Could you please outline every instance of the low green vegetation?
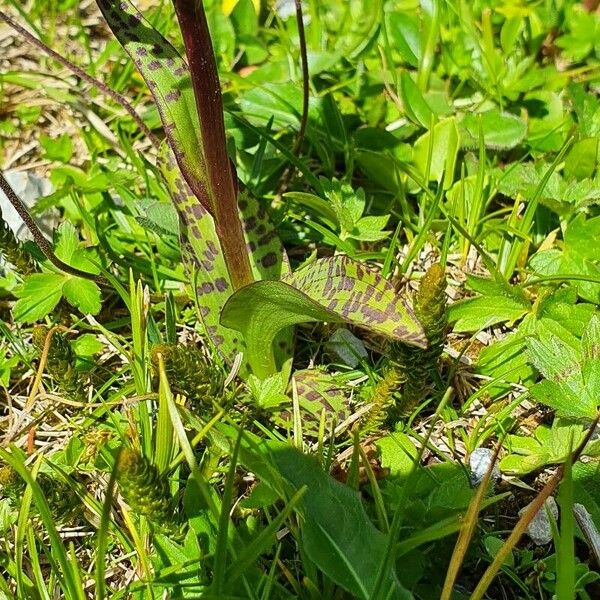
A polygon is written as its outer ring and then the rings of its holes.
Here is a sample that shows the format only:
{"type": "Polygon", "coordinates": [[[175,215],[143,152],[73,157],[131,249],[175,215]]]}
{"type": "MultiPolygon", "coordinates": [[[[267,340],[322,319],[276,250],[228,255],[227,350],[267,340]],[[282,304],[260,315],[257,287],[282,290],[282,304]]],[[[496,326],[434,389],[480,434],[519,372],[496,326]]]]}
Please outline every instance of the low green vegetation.
{"type": "Polygon", "coordinates": [[[2,404],[0,459],[0,599],[363,599],[592,599],[600,596],[600,441],[596,428],[600,403],[600,44],[600,10],[595,1],[549,0],[541,2],[372,0],[285,2],[194,0],[5,0],[0,12],[0,131],[0,381],[2,404]]]}

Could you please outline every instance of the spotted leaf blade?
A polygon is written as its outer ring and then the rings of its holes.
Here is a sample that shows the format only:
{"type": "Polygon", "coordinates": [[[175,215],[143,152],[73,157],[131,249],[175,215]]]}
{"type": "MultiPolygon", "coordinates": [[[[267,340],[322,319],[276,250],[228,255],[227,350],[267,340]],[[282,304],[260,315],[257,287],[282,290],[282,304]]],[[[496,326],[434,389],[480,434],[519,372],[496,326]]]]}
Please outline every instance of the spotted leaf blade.
{"type": "Polygon", "coordinates": [[[209,209],[210,201],[206,185],[206,172],[202,150],[202,143],[199,124],[189,70],[184,60],[174,47],[149,23],[129,0],[97,0],[97,3],[113,33],[131,58],[150,89],[158,109],[166,136],[185,179],[197,198],[209,209]]]}
{"type": "MultiPolygon", "coordinates": [[[[295,387],[297,393],[303,437],[318,438],[321,415],[325,411],[326,432],[331,431],[335,425],[342,423],[352,414],[349,389],[335,379],[332,375],[320,368],[299,370],[294,373],[295,387]]],[[[275,424],[287,430],[293,430],[293,411],[290,407],[273,414],[272,419],[275,424]]]]}
{"type": "MultiPolygon", "coordinates": [[[[245,344],[239,333],[220,324],[220,311],[234,290],[230,279],[212,217],[198,201],[183,178],[169,146],[163,143],[160,150],[158,164],[179,216],[180,242],[185,268],[194,284],[199,317],[208,336],[227,361],[232,361],[239,352],[246,354],[245,344]]],[[[239,208],[253,274],[256,279],[278,279],[290,271],[288,259],[266,211],[254,198],[242,192],[239,208]]],[[[277,338],[278,357],[277,361],[280,365],[292,355],[292,331],[282,331],[277,338]]],[[[241,373],[248,371],[243,365],[241,373]]]]}
{"type": "Polygon", "coordinates": [[[323,321],[336,322],[345,322],[366,328],[391,339],[426,348],[427,341],[420,324],[410,310],[398,296],[392,285],[377,273],[346,257],[337,256],[318,260],[292,274],[285,276],[282,281],[260,281],[240,289],[229,299],[222,312],[221,323],[242,333],[247,346],[250,363],[255,376],[266,377],[276,372],[276,364],[273,352],[273,342],[278,332],[299,323],[323,321]]]}

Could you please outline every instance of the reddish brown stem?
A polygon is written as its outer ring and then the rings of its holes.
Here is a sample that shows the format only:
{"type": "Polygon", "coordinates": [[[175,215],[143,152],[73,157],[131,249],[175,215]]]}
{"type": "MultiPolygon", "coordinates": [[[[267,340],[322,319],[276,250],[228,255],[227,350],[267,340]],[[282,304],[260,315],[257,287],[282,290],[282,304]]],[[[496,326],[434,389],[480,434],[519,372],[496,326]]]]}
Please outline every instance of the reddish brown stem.
{"type": "Polygon", "coordinates": [[[298,26],[299,44],[303,77],[303,102],[300,126],[293,153],[298,154],[302,145],[307,127],[309,103],[309,74],[307,50],[301,0],[295,0],[297,28],[298,26]]]}
{"type": "Polygon", "coordinates": [[[223,112],[223,104],[217,67],[203,4],[201,0],[173,0],[186,51],[201,129],[202,149],[205,161],[211,207],[215,222],[215,226],[234,288],[238,289],[252,282],[253,278],[237,205],[237,197],[235,181],[236,175],[233,171],[227,152],[223,112]]]}

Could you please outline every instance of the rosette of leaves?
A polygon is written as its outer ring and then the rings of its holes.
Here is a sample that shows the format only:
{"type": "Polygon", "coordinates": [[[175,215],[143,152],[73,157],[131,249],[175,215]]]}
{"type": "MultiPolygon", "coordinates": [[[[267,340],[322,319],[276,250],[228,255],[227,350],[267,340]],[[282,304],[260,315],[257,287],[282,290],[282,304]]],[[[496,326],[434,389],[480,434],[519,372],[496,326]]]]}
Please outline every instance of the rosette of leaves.
{"type": "Polygon", "coordinates": [[[109,25],[150,87],[163,123],[166,139],[161,150],[160,167],[179,217],[180,239],[185,263],[196,292],[198,312],[208,335],[228,361],[243,351],[242,375],[253,373],[262,379],[289,365],[292,349],[292,327],[297,323],[321,320],[348,322],[372,329],[393,339],[421,346],[427,343],[420,324],[398,298],[390,284],[359,263],[340,257],[313,262],[297,273],[291,274],[285,253],[265,207],[245,191],[238,196],[238,181],[227,154],[221,94],[216,65],[202,2],[172,0],[184,41],[187,60],[157,31],[129,1],[96,0],[109,25]],[[275,315],[280,316],[262,334],[259,329],[265,318],[269,321],[275,315]]]}

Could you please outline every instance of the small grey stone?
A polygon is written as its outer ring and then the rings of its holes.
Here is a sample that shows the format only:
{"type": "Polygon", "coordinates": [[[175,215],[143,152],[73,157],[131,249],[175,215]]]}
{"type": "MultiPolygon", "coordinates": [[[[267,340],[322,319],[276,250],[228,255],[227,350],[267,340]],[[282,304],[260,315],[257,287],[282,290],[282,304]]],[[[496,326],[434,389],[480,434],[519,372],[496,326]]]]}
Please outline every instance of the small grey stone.
{"type": "MultiPolygon", "coordinates": [[[[50,194],[54,189],[49,179],[40,177],[32,173],[17,171],[8,171],[3,174],[7,181],[28,209],[33,207],[39,198],[50,194]]],[[[18,214],[3,192],[0,190],[0,207],[3,219],[20,241],[32,239],[31,235],[18,214]]],[[[42,232],[51,237],[52,229],[58,225],[58,211],[50,211],[45,216],[35,219],[42,232]]]]}
{"type": "MultiPolygon", "coordinates": [[[[487,448],[476,448],[471,454],[469,458],[470,476],[471,486],[476,487],[481,483],[493,460],[494,451],[487,448]]],[[[492,470],[490,481],[494,484],[500,477],[500,471],[497,461],[492,470]]]]}
{"type": "MultiPolygon", "coordinates": [[[[545,508],[543,507],[539,510],[527,528],[527,533],[531,540],[537,545],[546,545],[552,541],[552,530],[546,507],[550,511],[555,521],[558,517],[558,507],[556,502],[552,496],[545,501],[545,508]]],[[[519,511],[519,517],[529,508],[530,504],[519,511]]]]}

